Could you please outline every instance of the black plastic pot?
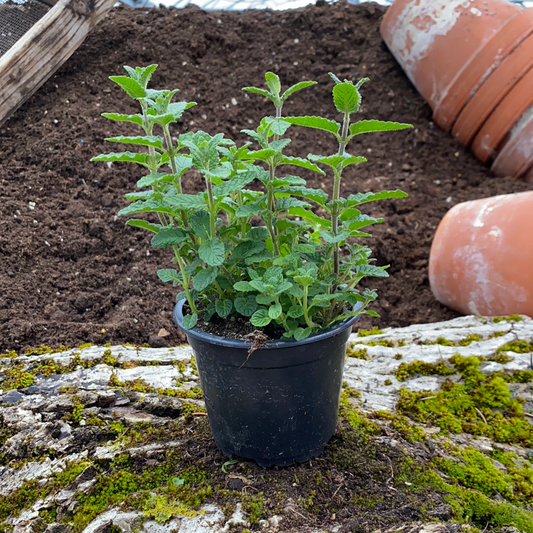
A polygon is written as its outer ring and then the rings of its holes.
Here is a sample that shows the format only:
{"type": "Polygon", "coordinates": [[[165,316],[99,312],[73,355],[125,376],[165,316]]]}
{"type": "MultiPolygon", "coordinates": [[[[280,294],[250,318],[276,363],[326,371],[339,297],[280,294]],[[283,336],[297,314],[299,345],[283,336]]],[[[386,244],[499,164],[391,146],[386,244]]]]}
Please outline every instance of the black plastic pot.
{"type": "Polygon", "coordinates": [[[211,429],[216,444],[223,453],[252,459],[262,466],[284,466],[297,462],[302,462],[321,453],[329,440],[335,432],[347,342],[357,316],[346,320],[334,327],[300,341],[269,341],[265,347],[257,350],[248,357],[249,343],[217,336],[196,329],[186,330],[182,327],[184,299],[175,306],[174,320],[186,334],[195,356],[211,429]]]}

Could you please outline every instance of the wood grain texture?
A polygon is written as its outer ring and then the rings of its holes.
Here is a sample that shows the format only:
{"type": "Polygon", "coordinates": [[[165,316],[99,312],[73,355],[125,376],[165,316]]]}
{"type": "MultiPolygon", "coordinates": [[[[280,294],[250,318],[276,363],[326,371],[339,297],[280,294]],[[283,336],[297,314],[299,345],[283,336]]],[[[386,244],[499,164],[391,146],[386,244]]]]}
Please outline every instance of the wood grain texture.
{"type": "Polygon", "coordinates": [[[0,124],[6,119],[50,77],[72,54],[81,44],[89,32],[106,14],[113,6],[116,0],[59,0],[53,8],[22,37],[0,60],[0,124]]]}

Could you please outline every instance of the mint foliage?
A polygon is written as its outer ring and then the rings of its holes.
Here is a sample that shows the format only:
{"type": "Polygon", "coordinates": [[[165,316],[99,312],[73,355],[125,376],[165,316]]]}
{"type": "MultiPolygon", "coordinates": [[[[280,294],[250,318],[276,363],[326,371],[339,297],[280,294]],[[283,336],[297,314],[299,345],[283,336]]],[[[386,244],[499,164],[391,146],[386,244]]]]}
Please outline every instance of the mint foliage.
{"type": "Polygon", "coordinates": [[[282,117],[283,105],[289,97],[317,83],[304,80],[283,91],[280,78],[273,71],[265,74],[266,88],[247,87],[242,90],[271,100],[276,114],[262,118],[256,129],[242,130],[251,140],[240,146],[220,133],[211,134],[203,131],[179,133],[178,122],[195,102],[175,101],[178,89],[155,90],[148,86],[157,66],[124,67],[127,75],[110,77],[141,108],[138,114],[104,113],[104,117],[124,124],[133,130],[105,140],[128,146],[128,151],[112,152],[94,157],[92,161],[133,163],[142,167],[146,174],[137,181],[138,191],[125,195],[130,202],[118,215],[137,215],[126,224],[150,232],[152,247],[168,249],[171,268],[159,269],[157,275],[162,282],[171,283],[181,291],[177,297],[186,299],[189,308],[182,325],[188,330],[215,318],[248,321],[254,327],[277,332],[278,337],[302,340],[346,318],[365,313],[376,315],[366,307],[378,296],[375,291],[357,289],[363,277],[387,277],[386,266],[374,266],[370,249],[359,242],[370,234],[360,230],[384,221],[361,213],[358,206],[373,201],[402,198],[407,195],[399,190],[357,193],[342,199],[340,192],[341,175],[346,168],[367,161],[364,157],[349,154],[345,149],[352,138],[362,133],[395,131],[412,127],[407,124],[374,120],[350,121],[361,105],[360,89],[366,78],[354,83],[331,74],[333,106],[341,115],[338,120],[312,115],[282,117]],[[303,157],[290,154],[290,130],[295,127],[308,127],[334,136],[339,146],[336,153],[303,157]],[[306,179],[297,174],[300,169],[331,177],[332,193],[307,187],[306,179]],[[204,181],[204,191],[194,195],[183,187],[182,179],[189,171],[204,181]]]}

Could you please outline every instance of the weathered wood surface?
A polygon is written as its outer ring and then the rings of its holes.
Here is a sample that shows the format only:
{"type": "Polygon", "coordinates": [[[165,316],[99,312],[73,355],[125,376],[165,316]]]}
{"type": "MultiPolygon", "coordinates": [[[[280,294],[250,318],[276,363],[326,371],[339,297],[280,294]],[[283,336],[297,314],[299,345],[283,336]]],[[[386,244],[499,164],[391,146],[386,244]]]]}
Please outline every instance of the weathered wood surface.
{"type": "Polygon", "coordinates": [[[0,124],[7,118],[27,99],[64,63],[81,44],[89,32],[106,14],[114,6],[115,0],[59,0],[51,10],[22,37],[0,60],[0,124]]]}

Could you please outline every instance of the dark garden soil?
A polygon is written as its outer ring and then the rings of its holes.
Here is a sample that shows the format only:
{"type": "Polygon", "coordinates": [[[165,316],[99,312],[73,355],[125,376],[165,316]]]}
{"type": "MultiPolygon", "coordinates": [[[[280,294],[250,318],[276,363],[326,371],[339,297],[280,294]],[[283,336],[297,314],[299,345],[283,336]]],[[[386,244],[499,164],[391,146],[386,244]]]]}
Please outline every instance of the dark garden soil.
{"type": "MultiPolygon", "coordinates": [[[[177,343],[181,340],[172,320],[175,289],[157,280],[156,269],[171,267],[168,253],[150,248],[148,234],[125,225],[115,214],[127,204],[123,194],[133,190],[141,171],[125,164],[114,164],[112,168],[89,161],[91,157],[117,147],[102,140],[112,135],[133,133],[123,124],[113,124],[99,115],[106,111],[137,112],[106,77],[121,73],[122,65],[160,64],[152,82],[155,88],[181,88],[180,99],[197,101],[181,125],[183,131],[199,128],[244,140],[240,130],[254,126],[271,109],[258,95],[246,95],[239,89],[249,85],[262,86],[266,69],[277,72],[285,85],[311,78],[320,84],[295,96],[285,109],[288,114],[318,114],[336,118],[330,95],[332,84],[327,71],[349,79],[371,78],[362,90],[364,100],[360,117],[413,123],[415,130],[365,136],[349,152],[368,156],[369,162],[345,173],[343,193],[400,188],[408,192],[410,198],[368,206],[367,214],[385,216],[385,224],[375,228],[369,241],[379,265],[390,264],[391,280],[368,283],[379,290],[379,300],[372,306],[382,318],[362,318],[359,323],[362,328],[396,326],[452,319],[456,314],[435,301],[429,288],[427,271],[430,246],[437,225],[448,209],[457,202],[528,189],[528,185],[509,179],[496,178],[466,150],[431,123],[431,111],[417,93],[380,39],[379,25],[385,9],[375,5],[323,4],[293,11],[204,12],[198,8],[146,10],[116,8],[89,36],[80,48],[0,130],[0,332],[0,351],[44,344],[51,346],[86,343],[177,343]],[[156,337],[163,328],[169,336],[156,337]]],[[[299,155],[336,149],[332,141],[293,127],[292,154],[299,155]]],[[[310,186],[330,187],[311,175],[310,186]]],[[[189,193],[198,186],[192,177],[185,182],[189,193]]]]}

